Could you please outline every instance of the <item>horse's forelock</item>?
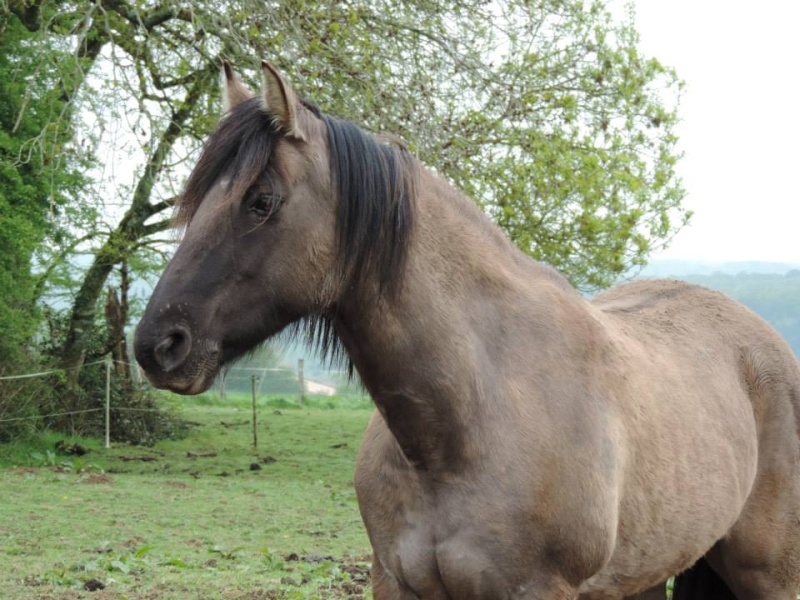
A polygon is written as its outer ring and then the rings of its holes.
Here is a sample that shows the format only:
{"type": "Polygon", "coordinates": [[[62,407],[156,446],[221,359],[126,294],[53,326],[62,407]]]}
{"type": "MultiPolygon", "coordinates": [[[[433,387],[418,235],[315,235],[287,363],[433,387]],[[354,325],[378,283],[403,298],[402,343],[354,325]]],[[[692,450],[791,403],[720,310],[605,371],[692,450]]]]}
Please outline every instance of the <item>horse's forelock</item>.
{"type": "Polygon", "coordinates": [[[226,192],[241,195],[263,173],[271,157],[280,133],[256,97],[236,105],[223,119],[204,145],[201,155],[190,176],[184,191],[176,206],[175,224],[179,227],[188,225],[209,192],[223,177],[228,176],[231,188],[226,192]]]}

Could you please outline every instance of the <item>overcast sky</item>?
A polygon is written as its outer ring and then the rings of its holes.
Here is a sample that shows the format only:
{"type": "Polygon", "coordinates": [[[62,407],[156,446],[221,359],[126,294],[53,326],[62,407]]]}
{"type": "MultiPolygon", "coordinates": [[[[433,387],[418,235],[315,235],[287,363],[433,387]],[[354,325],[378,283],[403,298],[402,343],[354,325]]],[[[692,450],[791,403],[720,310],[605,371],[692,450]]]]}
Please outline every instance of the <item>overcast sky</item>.
{"type": "Polygon", "coordinates": [[[696,213],[690,226],[677,235],[670,248],[655,257],[703,260],[756,260],[800,263],[800,55],[800,0],[763,0],[754,3],[737,0],[636,0],[636,24],[641,36],[641,51],[675,68],[686,85],[679,112],[682,121],[677,130],[685,156],[678,169],[688,192],[685,205],[696,213]]]}

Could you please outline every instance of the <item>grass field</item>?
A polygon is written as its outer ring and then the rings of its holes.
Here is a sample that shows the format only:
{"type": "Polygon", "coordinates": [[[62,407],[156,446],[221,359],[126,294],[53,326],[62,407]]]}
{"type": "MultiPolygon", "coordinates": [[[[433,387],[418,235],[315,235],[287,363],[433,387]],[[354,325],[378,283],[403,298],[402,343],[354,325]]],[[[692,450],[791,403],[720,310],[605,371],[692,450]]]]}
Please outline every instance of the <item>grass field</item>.
{"type": "Polygon", "coordinates": [[[258,448],[254,450],[249,401],[229,396],[224,406],[210,398],[171,400],[184,418],[195,423],[186,439],[163,441],[151,448],[116,446],[106,451],[98,440],[75,440],[91,449],[84,457],[74,457],[54,453],[55,443],[64,436],[43,435],[22,444],[0,446],[0,599],[244,599],[368,598],[369,545],[360,520],[352,483],[353,464],[372,405],[364,398],[310,400],[303,408],[281,398],[260,399],[258,421],[258,448]]]}

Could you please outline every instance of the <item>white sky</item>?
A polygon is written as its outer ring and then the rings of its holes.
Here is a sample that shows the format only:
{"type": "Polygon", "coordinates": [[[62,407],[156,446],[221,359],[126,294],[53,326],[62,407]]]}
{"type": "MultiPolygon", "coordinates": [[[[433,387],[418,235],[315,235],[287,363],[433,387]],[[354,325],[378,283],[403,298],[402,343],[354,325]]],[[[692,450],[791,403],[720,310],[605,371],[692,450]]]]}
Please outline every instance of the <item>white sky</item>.
{"type": "Polygon", "coordinates": [[[636,26],[640,33],[643,53],[675,68],[686,85],[679,112],[682,121],[677,130],[685,156],[678,168],[688,194],[684,205],[695,212],[692,223],[675,237],[670,248],[654,257],[716,261],[756,260],[800,263],[800,51],[800,0],[762,0],[756,3],[739,0],[636,0],[636,26]]]}

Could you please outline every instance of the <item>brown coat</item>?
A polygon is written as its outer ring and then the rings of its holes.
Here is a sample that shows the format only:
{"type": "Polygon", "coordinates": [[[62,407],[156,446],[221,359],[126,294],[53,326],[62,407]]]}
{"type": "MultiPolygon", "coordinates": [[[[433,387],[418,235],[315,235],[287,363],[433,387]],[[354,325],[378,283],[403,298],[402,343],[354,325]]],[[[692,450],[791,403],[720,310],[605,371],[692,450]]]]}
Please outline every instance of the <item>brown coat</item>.
{"type": "Polygon", "coordinates": [[[760,318],[723,295],[677,281],[648,281],[619,286],[587,302],[557,272],[522,255],[472,203],[416,162],[404,149],[374,139],[353,125],[324,115],[296,95],[271,65],[264,64],[264,94],[253,99],[226,66],[228,113],[209,140],[179,206],[185,237],[156,288],[136,333],[135,355],[154,384],[182,393],[199,393],[210,386],[220,367],[284,328],[304,323],[325,349],[345,352],[377,405],[358,459],[355,481],[361,512],[374,549],[373,586],[375,600],[611,599],[648,592],[663,597],[663,582],[703,558],[709,576],[719,579],[721,599],[793,598],[800,578],[800,368],[785,342],[760,318]]]}

